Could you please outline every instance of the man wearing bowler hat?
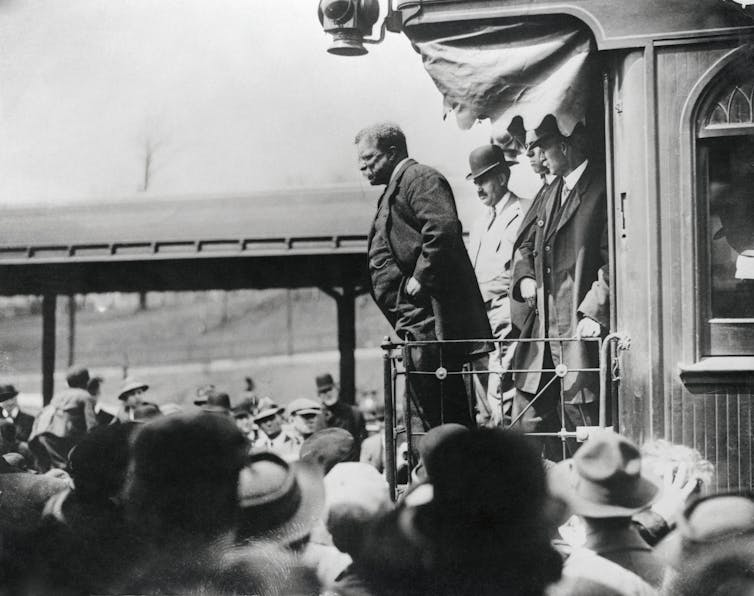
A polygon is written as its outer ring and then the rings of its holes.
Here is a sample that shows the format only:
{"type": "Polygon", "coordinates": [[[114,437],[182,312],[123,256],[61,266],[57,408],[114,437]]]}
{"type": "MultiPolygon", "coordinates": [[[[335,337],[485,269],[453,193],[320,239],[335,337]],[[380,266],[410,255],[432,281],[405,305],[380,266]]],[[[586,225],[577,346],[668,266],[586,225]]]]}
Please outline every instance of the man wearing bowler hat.
{"type": "MultiPolygon", "coordinates": [[[[360,169],[371,185],[386,187],[378,202],[368,241],[368,254],[372,297],[399,337],[409,341],[490,339],[491,331],[472,266],[462,238],[462,230],[450,184],[440,173],[409,158],[405,136],[397,124],[379,123],[361,130],[355,138],[360,169]]],[[[458,422],[467,426],[473,425],[468,395],[460,373],[463,364],[491,351],[489,342],[462,341],[442,346],[425,344],[410,347],[406,352],[407,390],[427,429],[445,422],[458,422]],[[442,369],[450,373],[446,376],[429,374],[442,369]]]]}
{"type": "Polygon", "coordinates": [[[20,410],[17,400],[18,392],[14,386],[9,384],[4,384],[0,386],[0,413],[4,419],[10,420],[16,428],[16,435],[18,440],[23,442],[27,441],[30,435],[34,421],[34,417],[20,410]]]}
{"type": "MultiPolygon", "coordinates": [[[[469,245],[470,255],[494,338],[503,339],[510,331],[510,311],[509,290],[513,247],[519,226],[531,203],[529,199],[522,199],[509,190],[510,166],[516,165],[499,145],[488,144],[474,149],[469,156],[470,173],[465,177],[474,183],[479,198],[486,209],[485,215],[479,219],[471,229],[469,245]]],[[[475,369],[481,371],[490,370],[497,374],[478,373],[475,378],[477,397],[477,420],[481,425],[498,424],[502,421],[501,398],[501,375],[507,368],[512,352],[507,345],[497,345],[489,357],[481,358],[475,362],[475,369]]]]}
{"type": "MultiPolygon", "coordinates": [[[[513,322],[526,338],[593,338],[606,334],[609,326],[608,250],[605,176],[599,165],[588,157],[589,138],[583,125],[578,124],[569,137],[561,133],[555,118],[548,114],[537,128],[530,147],[540,147],[544,156],[543,164],[558,178],[550,187],[536,214],[536,220],[519,246],[520,259],[515,263],[511,295],[523,308],[516,310],[518,320],[513,322]]],[[[540,421],[538,431],[557,431],[564,425],[569,431],[578,425],[593,425],[598,417],[596,401],[600,390],[598,373],[582,369],[599,369],[599,349],[596,342],[580,341],[521,342],[515,352],[513,368],[532,371],[514,375],[517,394],[514,404],[514,416],[521,414],[523,420],[540,421]],[[551,372],[537,372],[543,369],[554,369],[558,364],[567,367],[563,378],[554,380],[551,372]],[[559,420],[561,390],[564,401],[565,419],[559,420]],[[539,395],[531,408],[525,409],[539,395]]],[[[546,446],[549,459],[560,459],[559,450],[551,440],[546,446]]]]}
{"type": "MultiPolygon", "coordinates": [[[[594,581],[593,572],[597,567],[610,569],[605,559],[634,574],[656,589],[662,584],[666,566],[642,538],[632,521],[632,516],[649,507],[656,501],[660,493],[658,482],[642,469],[640,450],[631,441],[608,429],[593,432],[573,458],[561,462],[551,469],[548,476],[551,492],[567,504],[571,512],[583,518],[586,526],[586,553],[574,552],[564,568],[564,577],[573,579],[594,581]]],[[[602,573],[603,579],[610,580],[610,573],[602,573]]],[[[584,593],[573,589],[572,594],[584,593]]]]}
{"type": "Polygon", "coordinates": [[[325,373],[317,376],[315,380],[318,397],[323,405],[327,428],[341,428],[349,432],[356,442],[357,453],[362,442],[367,436],[364,417],[359,408],[344,403],[340,400],[339,389],[330,373],[325,373]]]}

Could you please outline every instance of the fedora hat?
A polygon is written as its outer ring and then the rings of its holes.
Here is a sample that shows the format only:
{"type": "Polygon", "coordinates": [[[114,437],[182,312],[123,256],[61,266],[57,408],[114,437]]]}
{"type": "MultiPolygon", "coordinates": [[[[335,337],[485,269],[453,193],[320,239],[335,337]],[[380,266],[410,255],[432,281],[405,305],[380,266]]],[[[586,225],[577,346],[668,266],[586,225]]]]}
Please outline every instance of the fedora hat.
{"type": "Polygon", "coordinates": [[[499,145],[489,144],[475,148],[470,154],[469,159],[470,171],[465,178],[468,180],[474,180],[486,173],[498,167],[512,165],[518,162],[512,162],[507,159],[505,152],[499,145]]]}
{"type": "Polygon", "coordinates": [[[594,518],[629,517],[651,505],[659,495],[659,484],[642,469],[640,451],[632,442],[611,430],[602,430],[593,433],[572,458],[559,463],[550,470],[548,479],[553,494],[563,499],[575,514],[594,518]]]}
{"type": "Polygon", "coordinates": [[[0,402],[16,397],[19,394],[15,387],[11,384],[2,384],[0,387],[0,402]]]}
{"type": "Polygon", "coordinates": [[[251,456],[239,473],[238,486],[238,500],[240,508],[240,516],[238,528],[238,539],[242,541],[261,539],[270,540],[280,545],[293,544],[308,536],[312,528],[320,519],[324,507],[325,495],[323,479],[317,468],[301,462],[288,463],[277,455],[269,452],[263,452],[251,456]]]}
{"type": "Polygon", "coordinates": [[[207,395],[206,402],[201,406],[202,410],[209,412],[217,412],[226,413],[230,412],[231,407],[229,394],[223,392],[213,392],[207,395]]]}
{"type": "Polygon", "coordinates": [[[527,131],[526,136],[526,148],[529,149],[538,146],[545,139],[555,136],[563,136],[558,126],[557,121],[553,115],[547,114],[537,128],[527,131]]]}
{"type": "Polygon", "coordinates": [[[149,386],[148,384],[139,381],[126,379],[123,383],[119,392],[118,397],[119,400],[124,400],[132,393],[136,391],[144,391],[148,390],[149,386]]]}
{"type": "Polygon", "coordinates": [[[331,374],[325,373],[317,376],[315,380],[318,393],[322,393],[331,390],[335,388],[335,383],[333,378],[331,374]]]}
{"type": "Polygon", "coordinates": [[[509,131],[505,131],[502,136],[494,140],[494,144],[502,148],[506,161],[509,166],[518,164],[518,158],[524,148],[524,144],[523,139],[516,136],[509,131]]]}
{"type": "Polygon", "coordinates": [[[198,406],[202,406],[206,404],[208,396],[212,394],[216,391],[215,385],[211,384],[207,384],[196,387],[196,396],[198,398],[194,400],[194,404],[198,406]]]}
{"type": "Polygon", "coordinates": [[[258,408],[253,416],[253,420],[256,422],[283,412],[285,411],[285,408],[276,404],[269,397],[265,397],[260,400],[258,408]]]}

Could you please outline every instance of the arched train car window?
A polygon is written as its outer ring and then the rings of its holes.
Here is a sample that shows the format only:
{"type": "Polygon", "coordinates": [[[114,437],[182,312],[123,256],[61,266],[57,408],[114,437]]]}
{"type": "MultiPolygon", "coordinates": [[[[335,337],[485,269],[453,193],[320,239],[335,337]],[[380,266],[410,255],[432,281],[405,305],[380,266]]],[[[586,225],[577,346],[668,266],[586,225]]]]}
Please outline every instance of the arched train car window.
{"type": "Polygon", "coordinates": [[[754,355],[754,61],[748,56],[719,74],[709,87],[709,91],[703,101],[697,122],[697,169],[699,180],[699,215],[701,315],[701,356],[754,355]]]}

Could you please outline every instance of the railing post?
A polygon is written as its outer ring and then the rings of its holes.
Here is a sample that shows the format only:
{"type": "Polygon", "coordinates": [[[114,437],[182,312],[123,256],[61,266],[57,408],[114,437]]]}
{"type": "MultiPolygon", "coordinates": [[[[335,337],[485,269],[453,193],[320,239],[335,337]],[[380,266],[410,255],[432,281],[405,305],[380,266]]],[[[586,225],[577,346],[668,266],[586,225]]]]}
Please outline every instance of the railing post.
{"type": "Polygon", "coordinates": [[[391,499],[395,501],[397,497],[396,493],[397,485],[396,475],[395,432],[396,421],[395,412],[395,398],[393,390],[393,366],[391,354],[392,344],[386,336],[381,346],[384,351],[383,360],[384,403],[385,411],[384,438],[385,468],[386,476],[389,486],[391,499]]]}

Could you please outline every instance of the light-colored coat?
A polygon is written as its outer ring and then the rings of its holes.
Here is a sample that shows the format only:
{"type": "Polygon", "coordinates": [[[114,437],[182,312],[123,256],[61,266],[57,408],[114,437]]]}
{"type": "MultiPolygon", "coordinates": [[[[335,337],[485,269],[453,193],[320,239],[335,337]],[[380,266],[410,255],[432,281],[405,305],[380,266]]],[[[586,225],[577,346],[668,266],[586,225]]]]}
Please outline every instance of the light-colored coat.
{"type": "Polygon", "coordinates": [[[532,203],[531,199],[523,199],[511,192],[509,196],[503,197],[504,204],[490,226],[488,217],[479,218],[471,229],[468,247],[492,329],[493,337],[498,338],[504,337],[509,330],[511,317],[509,295],[512,267],[513,248],[517,237],[520,224],[532,203]],[[484,239],[493,250],[481,250],[484,239]],[[494,272],[493,276],[486,275],[479,272],[494,272]]]}

